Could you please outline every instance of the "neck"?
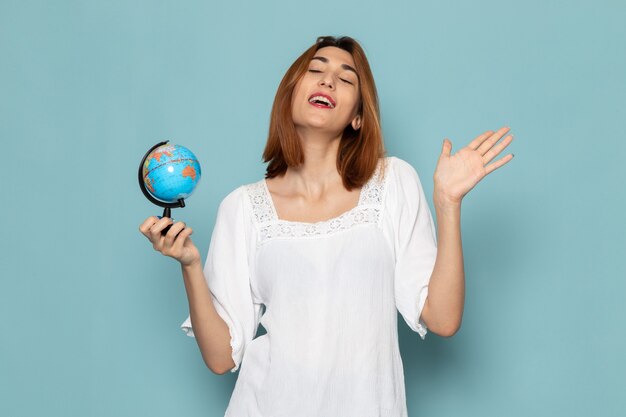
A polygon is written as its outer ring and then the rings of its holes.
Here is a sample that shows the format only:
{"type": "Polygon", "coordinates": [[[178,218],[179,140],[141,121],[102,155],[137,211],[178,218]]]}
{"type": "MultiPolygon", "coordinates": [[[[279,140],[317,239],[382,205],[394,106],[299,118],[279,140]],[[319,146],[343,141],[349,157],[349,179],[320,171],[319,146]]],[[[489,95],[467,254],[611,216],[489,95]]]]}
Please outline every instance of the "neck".
{"type": "Polygon", "coordinates": [[[298,130],[304,154],[304,161],[302,165],[296,168],[288,167],[285,177],[286,182],[295,188],[300,190],[304,193],[311,195],[319,195],[329,189],[342,184],[342,180],[340,175],[337,170],[336,163],[337,156],[341,135],[331,134],[317,130],[308,130],[304,131],[298,130]]]}

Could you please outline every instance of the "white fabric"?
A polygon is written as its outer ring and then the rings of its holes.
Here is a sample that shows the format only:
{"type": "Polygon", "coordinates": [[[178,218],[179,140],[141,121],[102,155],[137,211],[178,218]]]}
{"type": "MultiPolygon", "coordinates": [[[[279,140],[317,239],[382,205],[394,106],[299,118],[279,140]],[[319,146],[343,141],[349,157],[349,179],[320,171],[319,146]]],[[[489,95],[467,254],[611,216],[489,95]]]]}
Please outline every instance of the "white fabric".
{"type": "MultiPolygon", "coordinates": [[[[362,189],[358,205],[337,217],[313,224],[278,220],[265,180],[240,186],[225,197],[219,207],[204,271],[217,311],[229,327],[235,365],[231,372],[241,369],[226,412],[226,417],[381,417],[407,417],[403,366],[398,343],[397,310],[409,326],[424,339],[428,330],[420,315],[428,294],[428,286],[437,253],[436,230],[418,174],[408,162],[394,156],[381,159],[376,172],[362,189]],[[268,333],[254,338],[260,322],[268,333]]],[[[181,327],[190,336],[195,336],[188,316],[181,327]]]]}

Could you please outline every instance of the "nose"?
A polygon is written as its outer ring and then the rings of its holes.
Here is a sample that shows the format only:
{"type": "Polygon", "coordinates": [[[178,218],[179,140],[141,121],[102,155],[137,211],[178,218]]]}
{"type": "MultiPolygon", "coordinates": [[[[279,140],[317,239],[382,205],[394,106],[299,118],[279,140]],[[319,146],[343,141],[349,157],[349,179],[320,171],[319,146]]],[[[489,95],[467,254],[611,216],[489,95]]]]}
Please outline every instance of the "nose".
{"type": "Polygon", "coordinates": [[[333,84],[331,80],[329,75],[326,75],[325,77],[320,80],[319,84],[327,86],[332,89],[333,88],[333,84]]]}

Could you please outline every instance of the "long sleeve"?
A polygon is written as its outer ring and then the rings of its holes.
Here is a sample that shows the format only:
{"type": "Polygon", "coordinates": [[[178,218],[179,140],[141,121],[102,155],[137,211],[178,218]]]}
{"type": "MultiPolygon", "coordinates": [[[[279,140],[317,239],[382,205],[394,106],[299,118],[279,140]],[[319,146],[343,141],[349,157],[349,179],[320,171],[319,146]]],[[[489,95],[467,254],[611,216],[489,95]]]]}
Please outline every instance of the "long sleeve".
{"type": "MultiPolygon", "coordinates": [[[[245,193],[243,186],[234,190],[223,199],[218,209],[215,223],[204,268],[204,275],[211,293],[211,297],[217,312],[228,326],[231,337],[232,356],[235,366],[230,372],[238,371],[240,365],[248,343],[254,338],[260,320],[262,304],[254,303],[250,283],[249,254],[250,230],[248,207],[245,203],[245,193]]],[[[190,337],[195,337],[190,316],[181,325],[182,330],[190,337]]]]}
{"type": "Polygon", "coordinates": [[[396,258],[394,281],[396,307],[410,328],[419,334],[421,338],[425,339],[427,328],[425,323],[421,318],[421,313],[425,304],[428,293],[428,286],[435,262],[437,253],[436,230],[432,216],[417,172],[408,162],[396,157],[391,157],[394,161],[387,197],[394,229],[394,246],[396,258]]]}

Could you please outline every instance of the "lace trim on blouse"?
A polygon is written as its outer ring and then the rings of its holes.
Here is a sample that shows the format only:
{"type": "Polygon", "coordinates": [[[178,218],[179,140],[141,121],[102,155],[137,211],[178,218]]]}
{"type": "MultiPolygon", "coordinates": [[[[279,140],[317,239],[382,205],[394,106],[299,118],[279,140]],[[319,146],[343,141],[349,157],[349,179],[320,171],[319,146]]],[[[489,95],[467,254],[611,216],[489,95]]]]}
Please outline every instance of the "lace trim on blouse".
{"type": "MultiPolygon", "coordinates": [[[[383,177],[380,162],[373,175],[362,187],[357,205],[351,209],[333,218],[313,223],[293,221],[279,219],[264,178],[257,182],[245,185],[245,187],[260,234],[260,242],[275,238],[312,237],[331,234],[340,231],[345,230],[357,225],[364,224],[378,223],[380,218],[387,174],[383,177]]],[[[386,157],[383,162],[388,162],[386,157]]]]}

